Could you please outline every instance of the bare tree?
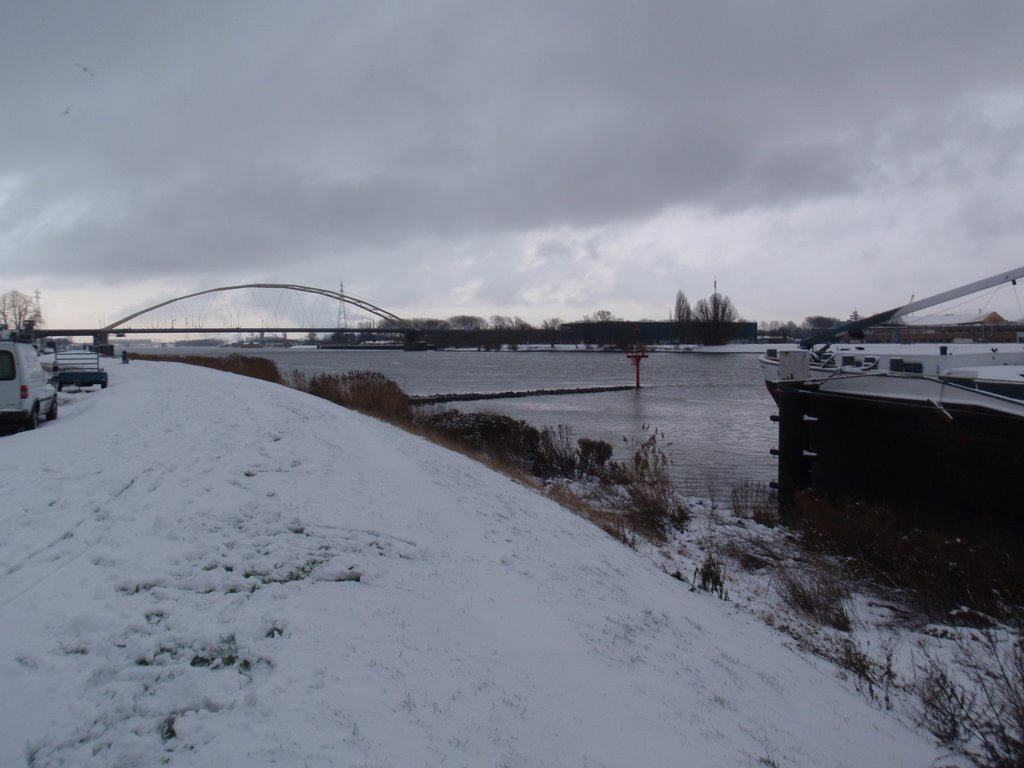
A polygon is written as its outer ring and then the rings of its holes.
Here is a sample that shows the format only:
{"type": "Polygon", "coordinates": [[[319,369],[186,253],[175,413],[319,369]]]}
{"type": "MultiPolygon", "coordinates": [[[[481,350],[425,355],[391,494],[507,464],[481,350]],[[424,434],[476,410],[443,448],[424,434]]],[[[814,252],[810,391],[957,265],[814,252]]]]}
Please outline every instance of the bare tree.
{"type": "Polygon", "coordinates": [[[761,321],[759,331],[760,335],[794,338],[798,336],[800,328],[794,321],[782,321],[775,320],[771,321],[761,321]]]}
{"type": "Polygon", "coordinates": [[[715,324],[729,323],[737,321],[738,313],[728,296],[715,292],[707,300],[703,299],[699,300],[695,306],[693,311],[695,319],[700,323],[715,324]]]}
{"type": "Polygon", "coordinates": [[[512,317],[500,315],[492,315],[489,320],[490,329],[502,331],[512,329],[514,326],[514,321],[512,317]]]}
{"type": "Polygon", "coordinates": [[[485,328],[487,324],[483,317],[467,315],[458,315],[448,318],[449,327],[454,330],[479,330],[485,328]]]}
{"type": "Polygon", "coordinates": [[[690,333],[690,327],[693,321],[693,311],[687,298],[682,290],[678,290],[676,296],[675,303],[672,314],[672,321],[677,325],[677,335],[680,341],[685,341],[690,333]]]}
{"type": "Polygon", "coordinates": [[[585,321],[596,322],[607,322],[616,321],[620,319],[614,316],[609,310],[601,309],[594,312],[594,314],[585,318],[585,321]]]}
{"type": "Polygon", "coordinates": [[[727,339],[726,326],[737,320],[738,314],[730,299],[716,291],[707,299],[699,299],[694,308],[693,313],[695,321],[702,326],[701,335],[706,344],[723,344],[727,339]]]}
{"type": "Polygon", "coordinates": [[[542,320],[540,328],[547,332],[545,335],[552,346],[552,348],[559,339],[559,333],[561,326],[561,319],[556,317],[553,317],[542,320]]]}
{"type": "Polygon", "coordinates": [[[414,327],[421,330],[445,330],[449,328],[449,321],[433,318],[412,318],[409,323],[414,327]]]}
{"type": "Polygon", "coordinates": [[[12,290],[0,295],[0,325],[12,329],[23,330],[29,325],[42,326],[42,320],[40,310],[37,301],[32,297],[15,290],[12,290]]]}

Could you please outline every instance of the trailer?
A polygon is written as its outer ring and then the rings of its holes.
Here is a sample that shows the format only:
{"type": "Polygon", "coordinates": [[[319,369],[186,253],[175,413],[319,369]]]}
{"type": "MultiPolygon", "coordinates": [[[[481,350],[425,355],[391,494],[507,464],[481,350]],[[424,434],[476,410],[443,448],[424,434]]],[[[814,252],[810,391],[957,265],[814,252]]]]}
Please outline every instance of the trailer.
{"type": "Polygon", "coordinates": [[[100,366],[100,356],[98,352],[89,350],[65,350],[56,352],[53,368],[53,381],[58,391],[62,390],[64,386],[71,385],[80,387],[98,385],[102,388],[106,388],[108,383],[108,373],[100,366]]]}

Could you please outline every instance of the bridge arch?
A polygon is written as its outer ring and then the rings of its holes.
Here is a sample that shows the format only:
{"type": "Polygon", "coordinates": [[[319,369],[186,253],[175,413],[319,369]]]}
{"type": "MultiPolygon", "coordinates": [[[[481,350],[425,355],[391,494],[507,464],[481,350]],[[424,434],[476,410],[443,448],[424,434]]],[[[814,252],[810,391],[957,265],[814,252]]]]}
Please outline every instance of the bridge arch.
{"type": "Polygon", "coordinates": [[[396,330],[412,331],[411,323],[378,306],[364,300],[336,291],[294,284],[253,283],[249,284],[212,288],[177,297],[151,306],[128,315],[104,327],[105,331],[115,332],[123,325],[140,316],[174,303],[195,297],[213,293],[257,288],[282,289],[315,294],[354,306],[375,316],[394,324],[396,330]]]}

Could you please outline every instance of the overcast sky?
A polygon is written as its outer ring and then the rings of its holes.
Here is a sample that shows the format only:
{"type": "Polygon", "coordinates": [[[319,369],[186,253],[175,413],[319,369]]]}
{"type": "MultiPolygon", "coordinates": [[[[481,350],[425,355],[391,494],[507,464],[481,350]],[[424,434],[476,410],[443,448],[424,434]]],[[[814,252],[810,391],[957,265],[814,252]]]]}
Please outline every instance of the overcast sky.
{"type": "MultiPolygon", "coordinates": [[[[747,320],[782,320],[877,311],[1024,264],[1024,2],[770,2],[438,1],[294,2],[63,2],[4,0],[0,22],[0,290],[40,291],[49,325],[90,325],[187,292],[247,282],[283,282],[346,290],[403,316],[506,315],[574,320],[601,308],[629,318],[667,319],[678,288],[694,301],[711,293],[714,279],[747,320]]],[[[992,305],[1020,317],[1018,297],[1004,290],[992,305]]]]}

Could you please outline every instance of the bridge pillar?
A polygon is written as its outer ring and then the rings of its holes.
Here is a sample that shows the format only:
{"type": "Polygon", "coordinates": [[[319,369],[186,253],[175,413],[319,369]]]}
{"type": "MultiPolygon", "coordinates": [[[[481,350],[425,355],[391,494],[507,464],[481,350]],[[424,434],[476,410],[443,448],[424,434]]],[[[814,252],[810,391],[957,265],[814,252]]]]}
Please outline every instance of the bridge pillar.
{"type": "Polygon", "coordinates": [[[109,333],[94,333],[93,336],[93,346],[108,345],[109,343],[109,333]]]}
{"type": "Polygon", "coordinates": [[[405,351],[420,351],[426,349],[426,343],[418,339],[416,329],[410,329],[405,332],[405,342],[404,347],[405,351]]]}

